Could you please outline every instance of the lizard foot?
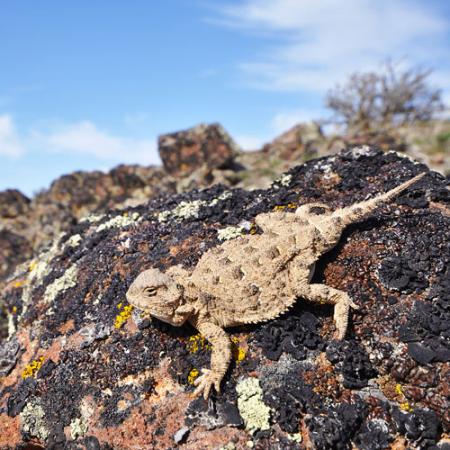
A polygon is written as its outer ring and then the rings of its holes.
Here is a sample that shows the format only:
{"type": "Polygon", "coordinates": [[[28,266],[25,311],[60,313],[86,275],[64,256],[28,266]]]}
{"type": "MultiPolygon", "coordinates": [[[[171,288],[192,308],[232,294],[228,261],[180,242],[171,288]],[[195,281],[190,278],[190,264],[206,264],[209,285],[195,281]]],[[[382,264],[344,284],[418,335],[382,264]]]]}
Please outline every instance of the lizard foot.
{"type": "Polygon", "coordinates": [[[220,387],[221,377],[219,376],[209,369],[204,368],[200,370],[204,373],[194,381],[194,385],[198,387],[194,390],[194,396],[197,396],[203,394],[204,399],[207,400],[209,396],[212,386],[214,386],[217,393],[221,392],[220,391],[220,387]]]}

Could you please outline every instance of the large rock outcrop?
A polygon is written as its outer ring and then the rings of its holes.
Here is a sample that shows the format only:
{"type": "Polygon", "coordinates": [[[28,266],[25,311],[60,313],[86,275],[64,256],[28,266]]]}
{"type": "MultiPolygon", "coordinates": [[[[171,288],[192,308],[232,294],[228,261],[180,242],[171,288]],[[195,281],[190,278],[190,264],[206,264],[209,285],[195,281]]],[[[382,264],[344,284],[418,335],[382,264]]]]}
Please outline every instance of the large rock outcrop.
{"type": "Polygon", "coordinates": [[[328,449],[439,448],[450,430],[450,374],[449,193],[443,176],[432,172],[393,203],[381,208],[373,217],[348,229],[337,248],[320,260],[315,278],[349,293],[361,309],[352,313],[352,321],[345,341],[332,341],[332,308],[299,300],[293,310],[268,323],[229,330],[234,342],[234,361],[223,384],[223,394],[207,401],[191,398],[193,380],[209,361],[210,347],[188,326],[175,328],[146,317],[126,304],[125,291],[139,272],[150,267],[166,268],[175,264],[193,268],[201,254],[224,239],[258,231],[253,220],[260,213],[282,208],[292,212],[298,204],[319,200],[334,206],[346,205],[391,188],[427,168],[393,152],[387,154],[365,147],[298,165],[272,184],[271,189],[255,191],[229,190],[223,186],[152,200],[148,204],[83,219],[32,261],[20,267],[2,293],[8,311],[10,338],[1,345],[0,448],[7,448],[130,449],[134,448],[177,449],[311,448],[328,449]]]}

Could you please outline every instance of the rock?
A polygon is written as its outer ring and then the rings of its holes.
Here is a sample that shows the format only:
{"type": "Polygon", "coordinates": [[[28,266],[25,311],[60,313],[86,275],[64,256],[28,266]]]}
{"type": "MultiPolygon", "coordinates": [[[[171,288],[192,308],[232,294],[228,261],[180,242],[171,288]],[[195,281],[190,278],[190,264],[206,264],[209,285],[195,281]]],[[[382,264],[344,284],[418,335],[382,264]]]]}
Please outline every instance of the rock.
{"type": "Polygon", "coordinates": [[[30,199],[24,195],[20,191],[13,189],[8,189],[0,192],[0,218],[14,218],[18,216],[26,213],[29,209],[30,199]]]}
{"type": "Polygon", "coordinates": [[[187,130],[161,135],[158,140],[159,153],[165,169],[170,174],[177,177],[189,175],[194,171],[204,166],[210,170],[219,168],[221,169],[230,167],[235,156],[240,150],[236,144],[220,124],[201,124],[187,130]]]}
{"type": "Polygon", "coordinates": [[[314,122],[304,123],[296,125],[285,132],[263,147],[262,152],[274,155],[283,160],[293,161],[303,159],[310,159],[318,154],[318,147],[324,143],[324,137],[320,125],[314,122]]]}
{"type": "Polygon", "coordinates": [[[12,273],[16,265],[30,258],[32,254],[32,245],[22,236],[6,229],[0,230],[0,281],[3,280],[12,273]]]}
{"type": "Polygon", "coordinates": [[[175,433],[173,438],[175,443],[177,444],[181,444],[187,437],[189,433],[189,428],[185,427],[184,427],[180,429],[175,433]]]}
{"type": "Polygon", "coordinates": [[[222,395],[213,395],[208,402],[190,397],[200,369],[209,364],[210,348],[188,325],[178,328],[144,317],[126,303],[125,293],[137,274],[149,267],[167,268],[177,264],[192,268],[205,250],[223,242],[221,230],[240,227],[242,234],[252,233],[255,216],[278,208],[293,212],[298,204],[320,200],[332,206],[347,205],[386,190],[428,168],[394,152],[384,153],[373,148],[356,149],[296,166],[265,191],[230,190],[223,186],[153,199],[146,203],[78,221],[29,263],[22,265],[1,291],[11,334],[1,358],[5,373],[0,390],[0,449],[29,445],[46,448],[173,448],[175,434],[187,426],[189,431],[180,447],[185,449],[235,447],[275,448],[279,445],[298,445],[292,438],[317,448],[350,448],[355,443],[403,444],[409,448],[429,448],[450,432],[449,387],[450,312],[446,266],[450,260],[450,217],[444,177],[431,171],[413,189],[377,211],[372,218],[349,228],[338,246],[318,262],[315,279],[348,292],[361,309],[354,311],[345,341],[333,343],[333,309],[328,305],[312,304],[299,299],[291,311],[271,322],[229,330],[235,346],[234,360],[222,385],[222,395]],[[384,261],[408,263],[428,284],[415,283],[416,276],[400,289],[378,271],[384,261]],[[257,409],[248,403],[254,395],[265,415],[252,425],[257,409]],[[244,383],[250,383],[253,390],[242,390],[244,383]],[[420,197],[434,201],[416,201],[420,197]]]}

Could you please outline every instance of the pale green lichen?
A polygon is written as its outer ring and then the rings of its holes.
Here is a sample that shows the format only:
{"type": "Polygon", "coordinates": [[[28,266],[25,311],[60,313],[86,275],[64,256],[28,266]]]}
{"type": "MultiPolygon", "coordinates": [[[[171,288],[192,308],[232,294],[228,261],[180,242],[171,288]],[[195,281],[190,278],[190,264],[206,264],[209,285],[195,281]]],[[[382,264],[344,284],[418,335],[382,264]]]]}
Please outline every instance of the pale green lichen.
{"type": "Polygon", "coordinates": [[[70,288],[75,286],[77,278],[78,272],[78,268],[76,265],[72,265],[66,270],[62,276],[56,279],[49,285],[48,285],[44,294],[44,301],[47,303],[52,303],[55,299],[59,293],[63,292],[70,288]]]}
{"type": "Polygon", "coordinates": [[[254,378],[245,378],[237,384],[236,389],[238,396],[238,407],[241,417],[243,418],[246,430],[252,434],[259,430],[268,430],[270,427],[269,421],[270,417],[270,408],[262,402],[263,392],[258,379],[254,378]]]}
{"type": "Polygon", "coordinates": [[[299,433],[294,433],[292,434],[287,434],[288,439],[289,439],[297,443],[303,442],[302,441],[302,435],[299,433]]]}
{"type": "Polygon", "coordinates": [[[32,398],[24,407],[20,414],[20,418],[22,431],[29,434],[37,438],[44,443],[49,435],[49,431],[46,424],[45,419],[45,413],[43,407],[39,404],[38,399],[32,398]]]}
{"type": "MultiPolygon", "coordinates": [[[[26,313],[30,304],[32,295],[32,291],[34,287],[40,285],[45,276],[49,274],[51,270],[50,262],[61,250],[60,243],[63,232],[60,235],[56,237],[49,249],[42,252],[28,265],[28,273],[22,293],[22,303],[23,307],[20,315],[17,320],[20,322],[22,318],[26,313]]],[[[9,331],[12,331],[14,327],[9,327],[9,331]]]]}
{"type": "Polygon", "coordinates": [[[81,219],[80,218],[80,223],[86,222],[93,223],[99,222],[101,220],[105,217],[105,214],[92,214],[87,216],[86,216],[81,219]]]}
{"type": "Polygon", "coordinates": [[[203,200],[195,200],[188,202],[182,201],[174,208],[172,210],[162,211],[158,213],[157,218],[159,222],[166,222],[169,218],[173,218],[180,221],[184,219],[191,218],[197,218],[201,207],[206,206],[215,206],[219,201],[223,201],[233,195],[230,191],[224,191],[221,195],[214,199],[209,203],[203,200]]]}
{"type": "Polygon", "coordinates": [[[218,230],[217,235],[219,240],[223,241],[226,240],[234,239],[242,235],[242,234],[245,229],[243,226],[229,226],[229,227],[222,229],[218,230]]]}
{"type": "Polygon", "coordinates": [[[290,174],[284,174],[279,180],[279,182],[281,185],[286,187],[289,186],[290,183],[292,179],[292,175],[290,174]]]}
{"type": "Polygon", "coordinates": [[[208,204],[204,201],[200,200],[193,200],[195,201],[188,202],[182,201],[172,210],[167,211],[163,211],[158,214],[158,221],[161,222],[167,221],[171,217],[176,219],[197,218],[201,206],[208,204]]]}
{"type": "Polygon", "coordinates": [[[120,215],[114,217],[104,223],[99,225],[96,230],[98,232],[108,229],[115,228],[122,228],[138,222],[140,218],[139,213],[135,212],[130,215],[127,213],[120,215]]]}
{"type": "Polygon", "coordinates": [[[76,439],[79,437],[83,437],[86,433],[88,429],[88,425],[84,418],[76,418],[71,421],[70,426],[70,431],[72,439],[76,439]]]}
{"type": "Polygon", "coordinates": [[[79,234],[75,234],[77,235],[73,235],[68,239],[66,244],[67,246],[75,248],[76,247],[81,243],[82,239],[81,235],[79,234]]]}

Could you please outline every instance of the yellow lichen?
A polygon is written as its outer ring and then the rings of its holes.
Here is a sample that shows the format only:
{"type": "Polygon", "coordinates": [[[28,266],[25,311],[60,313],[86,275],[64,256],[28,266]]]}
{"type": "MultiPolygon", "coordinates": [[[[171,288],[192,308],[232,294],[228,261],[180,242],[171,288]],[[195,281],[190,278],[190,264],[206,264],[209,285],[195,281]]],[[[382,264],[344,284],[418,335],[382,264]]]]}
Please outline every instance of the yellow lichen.
{"type": "Polygon", "coordinates": [[[193,385],[195,380],[199,375],[199,371],[195,368],[194,368],[192,369],[191,369],[188,375],[188,376],[187,380],[189,384],[193,385]]]}
{"type": "Polygon", "coordinates": [[[35,377],[37,373],[40,369],[42,366],[44,362],[44,358],[42,355],[41,357],[37,359],[32,361],[26,366],[22,372],[21,377],[22,375],[22,379],[26,379],[33,376],[35,377]]]}
{"type": "Polygon", "coordinates": [[[231,338],[232,346],[232,352],[233,358],[236,362],[240,362],[244,360],[246,356],[246,350],[239,346],[239,340],[236,336],[231,338]]]}
{"type": "Polygon", "coordinates": [[[120,329],[127,321],[131,316],[134,308],[132,305],[128,305],[123,307],[123,310],[122,307],[122,303],[118,303],[120,304],[117,306],[120,311],[121,309],[120,313],[116,316],[114,326],[116,329],[120,329]]]}
{"type": "Polygon", "coordinates": [[[408,401],[407,401],[400,403],[399,406],[400,409],[406,412],[412,412],[413,410],[412,406],[410,405],[408,401]]]}
{"type": "Polygon", "coordinates": [[[13,288],[18,288],[22,287],[25,283],[25,280],[17,280],[19,281],[15,281],[13,285],[15,287],[13,288]]]}
{"type": "Polygon", "coordinates": [[[37,265],[37,262],[38,261],[34,260],[29,264],[28,271],[31,272],[35,269],[37,265]]]}
{"type": "Polygon", "coordinates": [[[205,350],[210,350],[211,346],[203,336],[199,334],[196,335],[192,336],[191,335],[188,339],[186,344],[187,350],[191,353],[197,353],[198,351],[205,350]]]}
{"type": "Polygon", "coordinates": [[[396,391],[397,395],[401,396],[403,401],[402,400],[399,404],[399,408],[404,411],[407,412],[412,412],[413,408],[409,402],[408,402],[404,393],[401,385],[400,384],[396,384],[395,389],[395,393],[396,391]]]}
{"type": "Polygon", "coordinates": [[[273,211],[284,211],[287,209],[297,209],[298,205],[298,204],[294,202],[291,202],[286,205],[276,205],[273,209],[273,211]]]}

